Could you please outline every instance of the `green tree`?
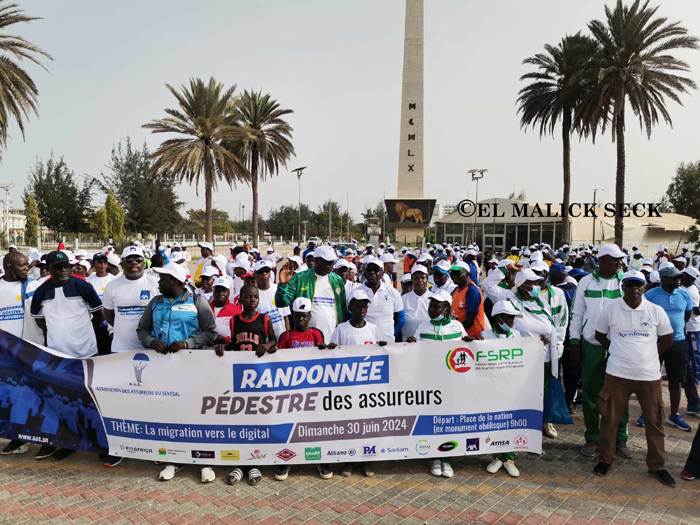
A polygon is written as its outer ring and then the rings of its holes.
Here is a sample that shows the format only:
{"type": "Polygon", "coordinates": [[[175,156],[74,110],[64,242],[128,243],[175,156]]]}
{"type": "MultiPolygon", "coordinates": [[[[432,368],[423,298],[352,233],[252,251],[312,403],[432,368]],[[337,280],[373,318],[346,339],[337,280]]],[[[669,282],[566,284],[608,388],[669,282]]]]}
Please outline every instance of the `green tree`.
{"type": "Polygon", "coordinates": [[[682,210],[682,213],[693,218],[700,223],[700,161],[695,162],[681,163],[677,168],[676,173],[669,186],[665,196],[674,210],[682,210]]]}
{"type": "Polygon", "coordinates": [[[268,94],[263,95],[261,92],[245,91],[237,103],[238,119],[245,133],[242,140],[229,143],[229,148],[237,154],[244,162],[250,173],[250,182],[253,194],[253,205],[252,214],[253,218],[252,231],[253,243],[256,247],[258,243],[259,225],[258,181],[277,174],[280,168],[285,166],[290,158],[296,155],[291,141],[293,128],[281,117],[293,113],[291,109],[281,109],[279,103],[268,94]]]}
{"type": "Polygon", "coordinates": [[[198,189],[200,176],[204,178],[205,194],[205,227],[207,240],[213,241],[212,224],[212,191],[217,188],[218,179],[222,179],[231,186],[238,180],[247,180],[250,175],[246,167],[237,155],[222,146],[223,142],[232,143],[242,138],[243,134],[237,120],[237,115],[234,105],[234,86],[226,90],[222,84],[211,78],[206,85],[201,79],[190,79],[189,87],[183,85],[179,92],[166,83],[168,89],[178,102],[179,109],[166,109],[167,117],[155,120],[143,126],[155,133],[173,133],[181,136],[165,140],[152,155],[155,160],[154,166],[155,170],[166,170],[181,181],[186,180],[198,189]]]}
{"type": "Polygon", "coordinates": [[[172,233],[181,231],[183,219],[178,210],[183,204],[179,199],[175,190],[178,182],[168,170],[155,170],[151,154],[146,144],[140,149],[134,148],[128,136],[112,148],[111,160],[107,167],[109,171],[94,179],[96,185],[105,193],[112,191],[125,210],[124,228],[130,233],[172,233]]]}
{"type": "Polygon", "coordinates": [[[115,240],[120,239],[125,236],[124,228],[125,216],[125,212],[112,192],[110,191],[106,199],[104,208],[108,234],[107,238],[111,238],[115,240]]]}
{"type": "MultiPolygon", "coordinates": [[[[282,236],[290,238],[293,236],[297,237],[297,233],[299,217],[299,208],[295,206],[282,206],[278,209],[272,209],[269,213],[267,221],[265,221],[265,229],[274,236],[282,236]]],[[[301,221],[308,221],[312,223],[312,218],[314,214],[306,204],[301,204],[301,221]]],[[[308,224],[307,226],[307,234],[308,232],[308,224]]]]}
{"type": "Polygon", "coordinates": [[[591,38],[578,34],[565,37],[557,46],[545,45],[545,53],[539,53],[524,60],[523,64],[534,66],[536,71],[525,74],[519,80],[532,82],[520,90],[518,99],[521,128],[538,127],[540,138],[548,134],[553,136],[557,122],[561,120],[561,127],[563,150],[563,188],[561,229],[563,242],[569,242],[570,238],[569,208],[571,184],[571,135],[577,128],[574,119],[574,112],[590,84],[581,76],[597,47],[596,43],[591,38]]]}
{"type": "MultiPolygon", "coordinates": [[[[592,61],[590,71],[595,82],[579,107],[577,117],[595,138],[596,127],[600,126],[603,133],[610,126],[612,138],[617,144],[617,161],[615,201],[618,206],[624,203],[626,169],[625,160],[625,115],[627,102],[649,139],[653,127],[662,119],[671,126],[672,121],[667,108],[667,98],[682,105],[679,95],[697,87],[694,81],[679,74],[690,72],[689,64],[672,56],[671,52],[681,49],[698,49],[698,39],[689,35],[686,29],[677,22],[669,23],[665,17],[655,17],[658,7],[649,8],[649,0],[643,2],[636,0],[628,7],[618,0],[614,8],[605,7],[606,21],[591,21],[588,26],[594,38],[599,43],[599,49],[592,61]]],[[[623,246],[623,216],[615,216],[614,236],[616,245],[623,246]]]]}
{"type": "Polygon", "coordinates": [[[44,226],[58,233],[64,232],[76,233],[86,231],[87,227],[87,220],[90,214],[91,188],[87,181],[79,188],[75,173],[69,170],[63,158],[55,159],[53,151],[45,164],[39,157],[30,171],[24,195],[25,202],[31,193],[35,198],[39,216],[44,226]]]}
{"type": "MultiPolygon", "coordinates": [[[[29,74],[18,63],[25,59],[46,69],[41,62],[41,58],[53,59],[47,52],[23,38],[11,33],[1,33],[0,38],[0,49],[2,53],[0,57],[0,162],[2,158],[2,151],[6,149],[8,137],[8,125],[11,119],[15,120],[21,132],[23,139],[25,136],[25,121],[33,113],[38,117],[38,88],[29,74]]],[[[27,16],[19,6],[6,0],[0,0],[0,28],[4,30],[15,24],[32,22],[41,18],[27,16]]]]}
{"type": "MultiPolygon", "coordinates": [[[[190,234],[194,234],[198,236],[204,235],[206,231],[206,211],[191,209],[187,211],[188,217],[185,226],[186,233],[190,234]]],[[[212,208],[212,230],[214,235],[221,235],[226,233],[230,233],[234,231],[234,225],[226,211],[212,208]]]]}
{"type": "Polygon", "coordinates": [[[108,240],[110,236],[109,233],[109,223],[106,211],[104,207],[103,207],[96,210],[92,216],[90,222],[90,228],[98,237],[104,241],[108,240]]]}
{"type": "Polygon", "coordinates": [[[25,214],[26,218],[25,235],[25,240],[27,245],[36,245],[39,237],[40,227],[40,221],[38,213],[37,204],[34,196],[30,194],[27,197],[25,201],[25,214]]]}

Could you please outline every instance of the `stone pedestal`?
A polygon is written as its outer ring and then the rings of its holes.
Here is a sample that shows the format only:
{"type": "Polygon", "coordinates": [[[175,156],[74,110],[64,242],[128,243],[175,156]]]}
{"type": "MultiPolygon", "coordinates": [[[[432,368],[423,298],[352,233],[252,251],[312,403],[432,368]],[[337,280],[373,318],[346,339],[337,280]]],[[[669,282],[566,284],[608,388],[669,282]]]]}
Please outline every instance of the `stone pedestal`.
{"type": "Polygon", "coordinates": [[[421,245],[425,232],[423,226],[395,226],[395,243],[398,247],[410,244],[413,247],[421,245]]]}

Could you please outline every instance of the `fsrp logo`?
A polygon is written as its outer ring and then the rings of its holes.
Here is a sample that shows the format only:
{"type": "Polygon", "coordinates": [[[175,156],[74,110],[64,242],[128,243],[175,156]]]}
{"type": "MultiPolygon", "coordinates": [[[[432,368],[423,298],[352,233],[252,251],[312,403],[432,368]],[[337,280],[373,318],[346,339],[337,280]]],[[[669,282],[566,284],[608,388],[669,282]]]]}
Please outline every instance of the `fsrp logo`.
{"type": "Polygon", "coordinates": [[[465,373],[473,368],[475,361],[473,352],[469,349],[465,347],[460,347],[449,351],[446,356],[446,364],[448,369],[460,373],[465,373]]]}

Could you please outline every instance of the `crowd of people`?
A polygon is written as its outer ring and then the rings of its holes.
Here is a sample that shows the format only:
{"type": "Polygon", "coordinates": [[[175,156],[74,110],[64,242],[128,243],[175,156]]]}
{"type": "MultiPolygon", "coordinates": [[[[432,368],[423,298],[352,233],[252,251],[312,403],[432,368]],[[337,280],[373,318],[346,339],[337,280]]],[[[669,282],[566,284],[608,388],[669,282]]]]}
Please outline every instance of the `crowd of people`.
{"type": "MultiPolygon", "coordinates": [[[[283,349],[312,346],[327,352],[339,346],[526,337],[536,337],[542,342],[544,359],[544,391],[561,377],[565,400],[572,414],[581,406],[585,426],[582,456],[600,458],[594,469],[595,475],[606,476],[616,456],[629,460],[634,454],[628,446],[629,396],[635,394],[642,411],[635,423],[646,430],[648,472],[669,487],[676,482],[665,468],[664,423],[688,432],[692,427],[680,414],[681,392],[685,392],[687,415],[700,415],[700,292],[700,248],[673,256],[662,245],[654,257],[646,259],[635,245],[630,252],[615,245],[553,248],[546,244],[512,248],[504,259],[484,257],[478,245],[429,245],[422,248],[334,244],[295,246],[293,255],[283,258],[270,245],[263,255],[258,249],[231,244],[229,256],[215,255],[212,243],[199,242],[200,258],[190,272],[191,254],[180,244],[147,246],[135,241],[118,255],[111,244],[91,256],[83,250],[58,249],[42,255],[35,248],[25,255],[12,246],[4,258],[0,283],[0,329],[76,358],[149,348],[163,355],[185,349],[211,349],[220,357],[228,351],[254,351],[258,357],[283,349]],[[668,382],[670,413],[666,419],[662,394],[662,368],[668,382]]],[[[519,476],[513,452],[495,455],[486,470],[494,475],[503,467],[510,476],[519,476]]],[[[680,477],[689,481],[700,475],[700,431],[680,477]]],[[[432,475],[450,477],[454,473],[449,459],[434,459],[429,466],[432,475]]],[[[67,457],[72,451],[42,445],[36,459],[67,457]]],[[[4,455],[28,452],[28,444],[12,440],[0,453],[4,455]]],[[[169,481],[184,465],[164,464],[158,479],[169,481]]],[[[247,468],[247,480],[253,485],[263,480],[260,468],[247,468]]],[[[104,454],[99,459],[107,467],[117,466],[123,458],[104,454]]],[[[559,436],[553,424],[545,422],[541,432],[551,440],[559,436]]],[[[243,480],[244,471],[237,467],[226,476],[230,484],[243,480]]],[[[201,482],[212,482],[216,476],[212,467],[201,468],[201,482]]],[[[290,467],[282,464],[274,474],[279,481],[288,478],[290,467]]],[[[317,465],[322,479],[334,476],[330,464],[317,465]]],[[[371,463],[358,464],[365,477],[375,474],[371,463]]],[[[351,475],[353,463],[342,465],[342,475],[351,475]]]]}

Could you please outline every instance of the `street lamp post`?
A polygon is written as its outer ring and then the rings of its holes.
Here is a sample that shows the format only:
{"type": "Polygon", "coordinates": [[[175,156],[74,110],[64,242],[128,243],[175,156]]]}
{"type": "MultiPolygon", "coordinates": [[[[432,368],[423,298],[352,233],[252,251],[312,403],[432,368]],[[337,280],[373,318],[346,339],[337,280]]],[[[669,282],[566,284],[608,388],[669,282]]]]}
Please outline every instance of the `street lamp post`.
{"type": "Polygon", "coordinates": [[[299,187],[298,204],[298,227],[299,231],[298,232],[300,242],[301,240],[301,184],[300,182],[301,176],[306,167],[300,167],[291,171],[295,172],[298,178],[299,187]]]}
{"type": "Polygon", "coordinates": [[[476,181],[476,192],[475,203],[476,209],[474,215],[473,237],[474,236],[473,242],[478,242],[476,238],[476,224],[478,212],[478,183],[481,178],[483,178],[488,169],[471,169],[467,171],[472,177],[472,181],[476,181]]]}

